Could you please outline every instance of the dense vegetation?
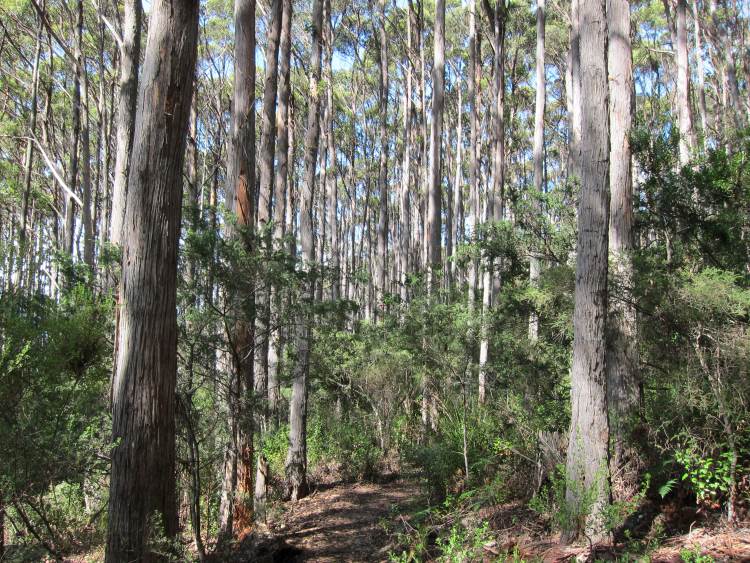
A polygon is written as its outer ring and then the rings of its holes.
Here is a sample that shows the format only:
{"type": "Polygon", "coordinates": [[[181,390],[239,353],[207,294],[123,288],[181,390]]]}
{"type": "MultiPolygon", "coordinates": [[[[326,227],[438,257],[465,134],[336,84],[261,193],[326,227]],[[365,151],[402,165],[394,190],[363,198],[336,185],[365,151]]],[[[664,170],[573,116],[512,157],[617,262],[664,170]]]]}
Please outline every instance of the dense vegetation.
{"type": "Polygon", "coordinates": [[[481,510],[517,501],[564,541],[624,544],[625,558],[644,556],[682,523],[662,524],[654,515],[689,507],[688,526],[701,518],[730,527],[747,520],[750,507],[750,177],[748,16],[743,3],[623,1],[479,2],[271,2],[170,0],[107,2],[15,0],[0,7],[0,556],[26,560],[83,553],[111,561],[226,557],[240,540],[323,481],[378,481],[395,472],[415,476],[424,506],[407,531],[393,529],[392,560],[480,560],[495,533],[481,510]],[[654,524],[644,531],[632,523],[649,511],[654,524]]]}

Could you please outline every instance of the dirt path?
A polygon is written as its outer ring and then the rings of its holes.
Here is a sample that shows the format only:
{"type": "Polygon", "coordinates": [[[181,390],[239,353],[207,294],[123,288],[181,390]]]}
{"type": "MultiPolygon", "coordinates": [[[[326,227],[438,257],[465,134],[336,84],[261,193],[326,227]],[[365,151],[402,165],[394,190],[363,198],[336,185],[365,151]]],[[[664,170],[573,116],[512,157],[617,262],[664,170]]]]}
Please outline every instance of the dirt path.
{"type": "Polygon", "coordinates": [[[336,485],[325,490],[321,490],[295,504],[286,504],[287,511],[271,525],[271,531],[282,539],[289,548],[285,561],[342,562],[387,561],[389,547],[387,534],[383,524],[395,519],[411,505],[419,501],[419,486],[412,480],[400,478],[384,484],[357,483],[336,485]]]}

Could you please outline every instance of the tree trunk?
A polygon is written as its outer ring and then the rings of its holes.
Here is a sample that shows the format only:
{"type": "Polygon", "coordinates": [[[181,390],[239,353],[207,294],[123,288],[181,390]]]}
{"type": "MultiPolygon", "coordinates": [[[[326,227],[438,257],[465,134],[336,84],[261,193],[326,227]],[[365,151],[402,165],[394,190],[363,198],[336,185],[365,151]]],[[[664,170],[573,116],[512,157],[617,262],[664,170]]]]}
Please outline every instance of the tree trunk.
{"type": "Polygon", "coordinates": [[[576,516],[565,531],[565,539],[570,540],[583,533],[593,542],[607,538],[604,512],[609,504],[609,457],[608,452],[609,430],[607,415],[607,386],[605,332],[607,312],[608,230],[609,208],[609,129],[606,8],[600,0],[580,0],[581,139],[581,190],[578,208],[578,233],[575,290],[573,360],[571,374],[571,397],[572,405],[567,464],[567,481],[566,501],[576,516]]]}
{"type": "MultiPolygon", "coordinates": [[[[534,184],[536,192],[535,197],[540,197],[544,190],[544,120],[546,100],[545,44],[545,0],[537,0],[537,32],[536,55],[536,90],[533,151],[534,167],[534,184]]],[[[532,288],[538,287],[541,270],[541,261],[536,249],[531,249],[529,281],[532,288]]],[[[539,319],[534,309],[529,317],[529,341],[537,342],[539,327],[539,319]]],[[[536,205],[536,212],[542,214],[541,206],[536,205]]]]}
{"type": "MultiPolygon", "coordinates": [[[[273,236],[268,224],[271,218],[274,171],[274,161],[277,126],[276,121],[279,45],[282,22],[282,0],[273,0],[268,16],[267,41],[265,59],[265,71],[262,113],[260,155],[260,177],[257,226],[261,240],[261,251],[269,262],[272,255],[273,236]]],[[[268,406],[265,400],[268,393],[269,363],[269,349],[271,312],[270,307],[271,289],[270,284],[260,279],[255,291],[256,307],[254,361],[254,378],[256,430],[262,435],[268,427],[268,406]]],[[[259,476],[260,465],[255,469],[259,476]]]]}
{"type": "Polygon", "coordinates": [[[678,112],[680,138],[679,145],[679,161],[681,166],[685,166],[689,162],[693,146],[692,139],[693,132],[692,128],[689,97],[689,74],[686,18],[687,4],[686,0],[677,0],[676,21],[676,34],[677,88],[677,97],[676,101],[678,112]]]}
{"type": "Polygon", "coordinates": [[[81,152],[80,156],[82,197],[82,216],[84,243],[83,260],[93,276],[94,260],[94,228],[92,214],[92,190],[90,152],[90,129],[88,85],[83,39],[83,0],[78,0],[77,7],[77,38],[76,51],[79,63],[76,65],[77,79],[80,85],[83,115],[81,117],[81,152]]]}
{"type": "Polygon", "coordinates": [[[633,192],[630,137],[634,105],[633,92],[632,54],[630,39],[630,0],[609,0],[607,5],[609,26],[608,65],[610,105],[609,109],[610,131],[610,185],[611,195],[609,229],[609,248],[610,260],[620,291],[618,298],[610,299],[608,323],[606,368],[609,420],[612,443],[612,457],[610,464],[615,500],[625,500],[637,492],[637,474],[633,473],[629,458],[631,428],[640,404],[640,388],[638,380],[638,354],[636,312],[632,293],[633,277],[632,253],[634,249],[633,226],[633,192]]]}
{"type": "Polygon", "coordinates": [[[142,7],[141,0],[124,0],[124,16],[120,49],[120,60],[119,92],[116,137],[116,147],[110,242],[119,246],[122,242],[122,232],[127,200],[129,163],[131,155],[137,103],[142,17],[142,7]]]}
{"type": "MultiPolygon", "coordinates": [[[[378,23],[379,43],[379,57],[380,77],[378,94],[379,114],[379,150],[378,183],[379,209],[377,229],[377,249],[378,255],[376,259],[376,307],[379,313],[382,307],[384,313],[384,299],[386,288],[388,237],[388,201],[389,197],[388,188],[388,140],[387,133],[388,101],[388,40],[385,27],[386,25],[385,0],[380,0],[380,7],[378,23]]],[[[379,318],[376,313],[375,318],[379,318]]]]}
{"type": "Polygon", "coordinates": [[[441,192],[442,146],[442,137],[445,87],[445,0],[436,0],[432,81],[432,101],[430,143],[430,178],[428,198],[427,225],[427,237],[429,245],[427,254],[428,276],[428,292],[433,293],[438,288],[439,274],[442,270],[441,247],[441,212],[442,196],[441,192]]]}
{"type": "Polygon", "coordinates": [[[129,205],[126,213],[120,293],[123,297],[116,372],[113,389],[113,443],[106,562],[157,560],[151,542],[162,534],[170,540],[177,532],[175,477],[175,393],[177,362],[176,284],[185,143],[192,95],[197,43],[199,4],[196,0],[160,0],[152,4],[148,44],[134,132],[134,147],[129,178],[129,205]]]}
{"type": "Polygon", "coordinates": [[[296,335],[297,357],[293,374],[290,414],[289,446],[285,466],[287,485],[287,496],[295,501],[307,495],[307,455],[306,444],[307,400],[307,378],[309,371],[309,359],[312,336],[311,331],[311,313],[309,309],[314,295],[314,283],[313,270],[315,259],[313,224],[313,200],[320,131],[320,98],[318,90],[321,72],[323,12],[323,0],[314,0],[312,8],[311,31],[311,53],[309,87],[308,91],[310,95],[307,128],[305,136],[305,174],[300,207],[300,233],[303,266],[307,271],[309,277],[303,282],[302,305],[297,324],[296,335]]]}

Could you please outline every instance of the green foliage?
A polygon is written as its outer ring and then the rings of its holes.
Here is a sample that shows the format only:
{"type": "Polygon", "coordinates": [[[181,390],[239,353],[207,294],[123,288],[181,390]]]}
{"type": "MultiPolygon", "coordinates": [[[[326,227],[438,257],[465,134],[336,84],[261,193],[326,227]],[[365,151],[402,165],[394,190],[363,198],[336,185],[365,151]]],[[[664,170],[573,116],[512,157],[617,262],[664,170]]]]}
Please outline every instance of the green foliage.
{"type": "Polygon", "coordinates": [[[684,549],[680,551],[680,556],[681,560],[685,563],[714,563],[715,559],[709,555],[703,555],[701,549],[699,545],[695,545],[692,549],[684,549]]]}
{"type": "Polygon", "coordinates": [[[64,294],[59,303],[40,297],[29,298],[6,293],[0,299],[0,402],[4,407],[0,422],[0,474],[5,501],[23,509],[40,535],[59,547],[70,546],[74,541],[74,530],[78,541],[82,539],[81,533],[106,506],[105,476],[108,470],[109,442],[107,396],[110,369],[108,335],[112,310],[108,300],[96,297],[83,286],[75,286],[64,294]],[[84,494],[89,501],[91,513],[84,506],[84,494]]]}

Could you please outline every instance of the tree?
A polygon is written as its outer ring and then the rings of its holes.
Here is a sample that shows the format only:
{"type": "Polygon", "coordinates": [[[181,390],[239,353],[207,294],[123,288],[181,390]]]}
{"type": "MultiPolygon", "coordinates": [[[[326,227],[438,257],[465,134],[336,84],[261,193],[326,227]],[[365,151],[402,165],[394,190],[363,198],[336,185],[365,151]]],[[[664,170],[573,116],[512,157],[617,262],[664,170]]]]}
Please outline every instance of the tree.
{"type": "MultiPolygon", "coordinates": [[[[609,226],[609,250],[612,275],[609,280],[609,307],[606,361],[609,420],[613,446],[612,450],[611,473],[622,484],[632,487],[637,479],[626,465],[632,462],[628,444],[631,440],[630,429],[641,402],[638,370],[637,313],[632,288],[634,281],[632,254],[635,248],[633,229],[633,189],[630,139],[632,123],[633,93],[632,57],[630,35],[630,5],[628,0],[609,0],[607,6],[609,29],[608,53],[610,146],[609,164],[611,196],[609,226]]],[[[623,498],[624,492],[615,487],[614,493],[623,498]]],[[[630,489],[628,495],[638,492],[630,489]]]]}
{"type": "Polygon", "coordinates": [[[431,117],[430,152],[430,180],[428,198],[427,229],[429,234],[428,238],[429,244],[427,258],[429,280],[428,287],[430,291],[435,291],[439,279],[438,272],[442,271],[441,240],[442,165],[442,142],[445,83],[445,0],[436,0],[436,7],[432,77],[433,89],[431,117]]]}
{"type": "Polygon", "coordinates": [[[117,245],[121,244],[123,223],[126,209],[129,164],[132,147],[138,89],[138,82],[142,17],[142,9],[141,0],[125,0],[124,5],[124,16],[121,36],[119,40],[120,70],[118,108],[117,118],[114,179],[110,241],[117,245]]]}
{"type": "Polygon", "coordinates": [[[307,451],[306,434],[307,412],[307,378],[309,373],[310,349],[312,339],[310,307],[314,296],[315,281],[314,276],[315,256],[312,209],[320,132],[320,103],[319,84],[321,72],[322,50],[323,0],[314,0],[311,24],[311,52],[309,86],[310,97],[305,138],[304,178],[300,203],[300,239],[302,250],[302,264],[307,270],[307,278],[303,283],[302,298],[304,309],[300,313],[297,322],[295,340],[297,356],[293,374],[289,429],[289,446],[285,465],[287,496],[295,501],[307,496],[307,451]]]}
{"type": "MultiPolygon", "coordinates": [[[[250,528],[252,522],[253,474],[253,417],[249,410],[254,389],[253,353],[254,343],[253,319],[254,295],[233,295],[234,302],[231,306],[234,317],[230,332],[231,358],[229,380],[230,438],[225,461],[225,475],[220,516],[221,538],[225,540],[232,536],[233,529],[240,534],[250,528]]],[[[238,230],[229,229],[230,236],[240,237],[247,252],[254,250],[251,243],[254,231],[255,199],[255,0],[234,0],[235,41],[233,107],[226,184],[227,209],[236,216],[238,230]]]]}
{"type": "Polygon", "coordinates": [[[160,529],[170,539],[177,533],[175,474],[175,390],[177,363],[176,291],[178,245],[182,196],[182,176],[187,129],[193,89],[193,75],[196,63],[199,3],[194,0],[161,0],[153,3],[134,133],[134,142],[128,184],[128,199],[123,236],[123,257],[120,290],[123,300],[117,351],[117,370],[113,384],[113,442],[106,558],[108,562],[157,559],[149,542],[158,538],[160,529]]]}
{"type": "Polygon", "coordinates": [[[607,415],[607,385],[605,333],[607,314],[608,228],[610,198],[609,189],[609,122],[607,66],[607,14],[604,4],[596,0],[580,0],[580,41],[581,127],[580,154],[581,190],[578,207],[578,236],[576,261],[573,357],[571,375],[571,401],[572,405],[567,464],[567,486],[566,499],[575,514],[581,514],[583,522],[575,520],[566,532],[566,540],[584,533],[594,542],[607,536],[604,511],[609,503],[609,427],[607,415]]]}
{"type": "MultiPolygon", "coordinates": [[[[545,44],[545,0],[537,0],[537,32],[536,55],[536,95],[535,104],[533,158],[534,158],[534,186],[538,197],[544,190],[544,119],[546,100],[545,44]]],[[[538,286],[541,267],[540,259],[533,250],[530,257],[530,268],[529,277],[532,287],[538,286]]],[[[534,341],[538,340],[539,321],[536,312],[532,312],[529,319],[529,340],[534,341]]]]}

